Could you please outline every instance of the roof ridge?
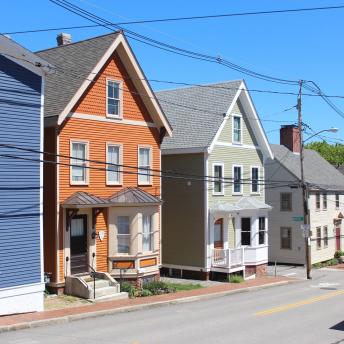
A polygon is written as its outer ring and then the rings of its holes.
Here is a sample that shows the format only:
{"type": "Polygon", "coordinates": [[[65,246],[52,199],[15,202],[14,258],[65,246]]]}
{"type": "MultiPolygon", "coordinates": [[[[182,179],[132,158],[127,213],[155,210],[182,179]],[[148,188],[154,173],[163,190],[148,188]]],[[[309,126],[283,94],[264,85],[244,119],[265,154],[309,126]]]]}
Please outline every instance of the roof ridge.
{"type": "Polygon", "coordinates": [[[121,32],[119,29],[118,31],[114,31],[110,33],[102,35],[96,36],[82,40],[59,46],[49,48],[36,51],[33,53],[40,53],[44,52],[61,48],[65,48],[65,47],[74,45],[88,41],[96,39],[103,37],[117,34],[121,32]]]}
{"type": "MultiPolygon", "coordinates": [[[[242,82],[245,80],[243,79],[234,79],[236,80],[231,80],[216,82],[207,83],[203,84],[187,85],[176,88],[171,89],[167,89],[163,90],[155,91],[155,93],[161,93],[166,92],[175,91],[193,88],[205,88],[216,85],[232,83],[238,82],[242,82]]],[[[220,90],[220,87],[219,88],[220,90]]]]}

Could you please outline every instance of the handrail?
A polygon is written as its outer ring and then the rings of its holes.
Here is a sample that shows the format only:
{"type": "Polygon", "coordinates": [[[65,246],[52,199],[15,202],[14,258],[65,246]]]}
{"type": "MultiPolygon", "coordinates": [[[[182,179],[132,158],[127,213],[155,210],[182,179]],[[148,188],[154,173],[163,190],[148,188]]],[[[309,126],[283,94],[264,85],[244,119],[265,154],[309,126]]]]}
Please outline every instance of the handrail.
{"type": "Polygon", "coordinates": [[[86,264],[91,270],[90,276],[93,277],[93,297],[95,301],[96,295],[96,286],[95,288],[96,282],[96,271],[91,265],[87,264],[86,264]]]}

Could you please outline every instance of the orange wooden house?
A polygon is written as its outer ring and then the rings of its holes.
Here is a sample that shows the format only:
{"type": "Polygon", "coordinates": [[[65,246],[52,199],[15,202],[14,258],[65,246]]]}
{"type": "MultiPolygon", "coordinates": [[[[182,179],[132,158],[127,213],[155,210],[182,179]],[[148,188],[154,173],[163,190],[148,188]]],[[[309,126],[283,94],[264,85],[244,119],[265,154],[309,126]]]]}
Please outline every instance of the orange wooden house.
{"type": "Polygon", "coordinates": [[[64,289],[67,276],[87,275],[92,269],[109,274],[113,277],[140,280],[154,278],[159,275],[160,258],[161,188],[159,173],[149,169],[161,170],[160,144],[165,135],[171,136],[172,130],[151,89],[125,37],[120,32],[72,43],[68,34],[60,34],[57,39],[59,46],[37,53],[56,68],[56,72],[47,78],[45,100],[45,160],[52,161],[44,166],[44,234],[45,272],[51,274],[49,286],[56,290],[64,289]]]}

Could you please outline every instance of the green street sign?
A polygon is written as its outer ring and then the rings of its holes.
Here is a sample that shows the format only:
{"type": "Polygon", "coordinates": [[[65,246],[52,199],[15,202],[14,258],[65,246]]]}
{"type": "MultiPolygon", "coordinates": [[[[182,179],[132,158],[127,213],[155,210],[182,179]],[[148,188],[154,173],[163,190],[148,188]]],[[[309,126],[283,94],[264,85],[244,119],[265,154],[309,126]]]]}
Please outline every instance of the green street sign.
{"type": "Polygon", "coordinates": [[[304,221],[304,217],[302,216],[294,216],[293,219],[293,221],[298,221],[296,222],[303,221],[304,221]]]}

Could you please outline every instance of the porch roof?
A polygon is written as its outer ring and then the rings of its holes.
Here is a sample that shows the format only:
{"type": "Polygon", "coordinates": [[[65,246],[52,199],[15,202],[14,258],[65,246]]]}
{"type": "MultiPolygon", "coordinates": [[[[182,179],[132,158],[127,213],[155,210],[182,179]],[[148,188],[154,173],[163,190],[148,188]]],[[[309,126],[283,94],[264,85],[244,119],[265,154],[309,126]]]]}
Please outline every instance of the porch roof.
{"type": "Polygon", "coordinates": [[[139,205],[145,206],[150,205],[157,205],[162,204],[162,200],[158,198],[139,188],[132,187],[128,187],[121,190],[108,198],[100,197],[94,195],[86,192],[77,192],[72,195],[63,203],[63,207],[68,208],[95,208],[115,206],[124,205],[130,206],[139,205]]]}
{"type": "Polygon", "coordinates": [[[224,212],[231,213],[246,210],[271,210],[272,208],[271,206],[260,200],[254,197],[242,197],[238,200],[239,201],[234,203],[218,202],[212,207],[210,208],[210,212],[224,212]]]}

